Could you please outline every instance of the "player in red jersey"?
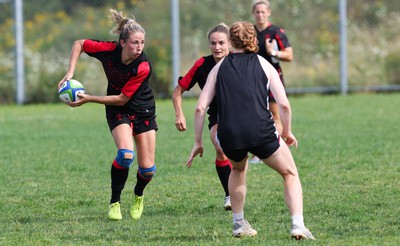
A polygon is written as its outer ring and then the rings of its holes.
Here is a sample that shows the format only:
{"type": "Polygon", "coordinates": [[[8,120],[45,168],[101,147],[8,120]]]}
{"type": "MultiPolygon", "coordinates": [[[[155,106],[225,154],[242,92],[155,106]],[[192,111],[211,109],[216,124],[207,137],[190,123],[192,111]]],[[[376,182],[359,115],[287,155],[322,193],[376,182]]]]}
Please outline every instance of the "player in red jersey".
{"type": "MultiPolygon", "coordinates": [[[[196,83],[202,89],[206,83],[207,77],[212,68],[224,57],[229,53],[230,44],[228,39],[229,31],[229,27],[222,23],[209,30],[208,38],[211,55],[202,57],[196,61],[192,68],[188,72],[185,76],[180,78],[177,85],[174,90],[173,95],[173,101],[176,117],[175,126],[180,131],[186,131],[186,120],[182,108],[182,95],[185,91],[189,91],[196,83]]],[[[209,116],[209,126],[211,139],[216,151],[216,156],[215,163],[218,176],[225,192],[224,207],[225,210],[230,210],[231,206],[228,185],[228,181],[231,170],[231,164],[221,149],[216,140],[217,126],[217,109],[216,107],[215,100],[211,103],[207,112],[209,116]]]]}
{"type": "Polygon", "coordinates": [[[122,216],[120,208],[121,200],[120,196],[128,177],[130,167],[134,161],[136,154],[138,164],[137,181],[134,190],[134,200],[129,215],[134,219],[139,219],[143,211],[143,192],[146,186],[152,179],[156,171],[155,158],[156,133],[157,129],[155,110],[155,100],[148,82],[152,72],[152,67],[143,50],[145,43],[145,30],[132,18],[123,17],[121,12],[111,9],[112,18],[116,25],[112,32],[120,36],[118,40],[111,42],[88,39],[75,41],[72,47],[68,71],[59,83],[58,88],[65,81],[72,78],[79,58],[82,52],[99,60],[102,64],[108,83],[107,96],[96,96],[85,94],[79,94],[80,100],[68,104],[72,107],[77,107],[89,102],[105,104],[107,122],[117,148],[117,153],[111,167],[111,197],[108,218],[112,220],[121,220],[122,216]],[[136,145],[136,153],[133,146],[136,145]]]}
{"type": "Polygon", "coordinates": [[[230,28],[230,39],[232,47],[232,52],[222,59],[210,72],[206,84],[201,93],[196,107],[194,123],[195,129],[195,142],[187,163],[188,167],[192,165],[193,158],[203,153],[202,133],[206,111],[212,100],[216,99],[218,111],[218,130],[217,137],[224,152],[231,162],[233,167],[229,180],[229,189],[232,203],[233,227],[232,233],[234,237],[255,236],[257,233],[244,218],[244,205],[247,191],[246,184],[246,174],[248,167],[248,153],[259,156],[263,162],[282,176],[283,180],[285,201],[292,218],[291,236],[297,239],[314,239],[313,234],[304,226],[302,188],[298,172],[292,155],[288,146],[297,146],[297,141],[291,130],[291,107],[276,69],[267,61],[257,53],[258,49],[255,27],[249,22],[236,22],[230,28]],[[277,130],[268,107],[269,95],[269,89],[274,93],[282,118],[283,129],[281,136],[277,130]]]}
{"type": "MultiPolygon", "coordinates": [[[[270,62],[277,71],[283,84],[284,84],[283,72],[280,65],[280,61],[290,62],[293,58],[293,51],[285,32],[284,29],[277,26],[268,21],[271,14],[271,8],[268,0],[255,0],[253,2],[252,13],[256,22],[255,26],[257,31],[257,36],[259,49],[258,54],[260,55],[270,62]]],[[[274,120],[279,133],[282,133],[282,125],[277,104],[273,95],[270,92],[270,101],[269,108],[273,115],[274,120]]],[[[260,161],[255,155],[250,159],[250,163],[256,163],[260,161]]]]}

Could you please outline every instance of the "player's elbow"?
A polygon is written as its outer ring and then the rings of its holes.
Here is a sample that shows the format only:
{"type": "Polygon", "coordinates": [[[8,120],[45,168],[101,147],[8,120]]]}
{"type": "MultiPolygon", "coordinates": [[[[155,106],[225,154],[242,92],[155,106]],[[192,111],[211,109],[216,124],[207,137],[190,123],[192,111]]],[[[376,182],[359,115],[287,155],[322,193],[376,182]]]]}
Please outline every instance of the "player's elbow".
{"type": "Polygon", "coordinates": [[[184,89],[179,85],[177,85],[174,89],[172,97],[174,98],[172,99],[175,99],[182,96],[182,95],[184,91],[184,89]]]}
{"type": "Polygon", "coordinates": [[[293,49],[290,47],[289,47],[284,50],[285,52],[284,60],[285,60],[289,62],[293,60],[294,56],[293,55],[293,49]]]}
{"type": "Polygon", "coordinates": [[[288,54],[286,58],[287,61],[290,62],[293,60],[293,53],[292,52],[288,52],[288,54]]]}
{"type": "Polygon", "coordinates": [[[200,105],[198,105],[195,110],[195,113],[199,115],[204,114],[206,110],[206,108],[204,106],[200,105]]]}
{"type": "Polygon", "coordinates": [[[126,102],[118,101],[115,103],[115,106],[119,106],[120,107],[125,106],[126,102]]]}
{"type": "Polygon", "coordinates": [[[282,111],[284,113],[290,113],[291,110],[290,105],[288,102],[282,102],[284,103],[280,103],[279,106],[280,111],[282,111]]]}
{"type": "Polygon", "coordinates": [[[127,96],[122,93],[116,98],[116,99],[114,103],[115,106],[122,106],[126,105],[126,104],[130,99],[131,98],[127,96]]]}

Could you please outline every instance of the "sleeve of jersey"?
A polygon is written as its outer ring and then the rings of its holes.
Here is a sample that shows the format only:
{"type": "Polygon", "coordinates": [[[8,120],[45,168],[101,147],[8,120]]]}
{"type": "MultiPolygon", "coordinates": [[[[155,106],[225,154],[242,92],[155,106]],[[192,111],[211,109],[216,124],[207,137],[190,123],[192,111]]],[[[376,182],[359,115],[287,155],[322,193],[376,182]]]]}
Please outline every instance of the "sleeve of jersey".
{"type": "Polygon", "coordinates": [[[131,98],[140,86],[147,78],[149,76],[150,70],[150,66],[148,62],[142,62],[138,67],[138,71],[136,76],[130,78],[123,88],[122,89],[122,93],[131,98]]]}
{"type": "Polygon", "coordinates": [[[114,42],[101,41],[88,39],[84,41],[83,46],[83,51],[88,54],[91,54],[104,51],[111,51],[115,49],[116,47],[116,43],[114,42]]]}
{"type": "Polygon", "coordinates": [[[281,51],[282,50],[286,48],[291,47],[291,46],[287,37],[285,33],[284,29],[280,28],[277,32],[276,35],[276,39],[279,47],[281,51]]]}
{"type": "Polygon", "coordinates": [[[184,77],[180,80],[178,82],[186,91],[190,90],[196,83],[197,82],[195,76],[196,72],[201,65],[203,65],[204,61],[204,57],[198,59],[193,66],[184,77]]]}

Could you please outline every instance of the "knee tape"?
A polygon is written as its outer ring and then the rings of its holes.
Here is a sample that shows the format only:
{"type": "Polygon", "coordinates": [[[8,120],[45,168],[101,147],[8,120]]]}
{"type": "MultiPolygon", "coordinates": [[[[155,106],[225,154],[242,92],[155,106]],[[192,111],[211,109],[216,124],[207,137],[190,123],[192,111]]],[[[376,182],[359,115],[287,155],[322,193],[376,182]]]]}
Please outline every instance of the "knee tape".
{"type": "Polygon", "coordinates": [[[148,180],[153,179],[151,178],[155,175],[156,171],[156,167],[155,163],[152,167],[148,168],[143,168],[139,167],[138,170],[139,173],[142,178],[143,176],[143,178],[148,180]]]}
{"type": "Polygon", "coordinates": [[[120,149],[119,151],[118,149],[117,155],[115,159],[116,163],[120,166],[124,168],[129,168],[133,162],[133,161],[135,157],[135,152],[131,150],[125,149],[120,149]]]}

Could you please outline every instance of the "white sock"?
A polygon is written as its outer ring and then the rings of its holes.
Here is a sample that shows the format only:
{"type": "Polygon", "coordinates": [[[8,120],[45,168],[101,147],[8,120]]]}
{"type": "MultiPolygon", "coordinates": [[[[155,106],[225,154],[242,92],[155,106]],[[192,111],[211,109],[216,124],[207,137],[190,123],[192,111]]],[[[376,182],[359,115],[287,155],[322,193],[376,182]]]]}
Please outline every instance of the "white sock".
{"type": "Polygon", "coordinates": [[[305,227],[304,222],[303,216],[301,215],[293,215],[292,218],[292,225],[295,225],[299,227],[305,227]]]}
{"type": "Polygon", "coordinates": [[[244,219],[244,212],[239,212],[241,213],[232,213],[233,217],[233,224],[238,221],[240,221],[244,219]]]}

